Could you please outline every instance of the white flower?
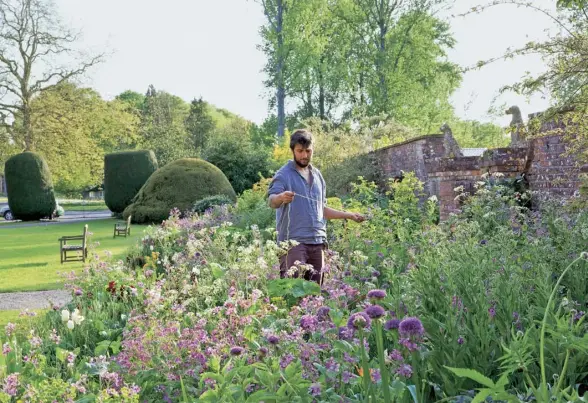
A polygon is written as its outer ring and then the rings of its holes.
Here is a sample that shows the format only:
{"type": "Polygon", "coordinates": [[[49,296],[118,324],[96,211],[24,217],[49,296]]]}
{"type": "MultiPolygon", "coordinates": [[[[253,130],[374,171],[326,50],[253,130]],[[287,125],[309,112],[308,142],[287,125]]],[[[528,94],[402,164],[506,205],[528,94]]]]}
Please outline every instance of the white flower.
{"type": "Polygon", "coordinates": [[[497,172],[493,174],[496,178],[504,177],[505,176],[504,174],[500,172],[497,172]]]}
{"type": "Polygon", "coordinates": [[[68,320],[67,323],[67,327],[69,330],[73,330],[74,328],[74,322],[72,320],[68,320]]]}
{"type": "Polygon", "coordinates": [[[455,192],[459,192],[460,193],[464,191],[464,186],[462,185],[463,186],[459,186],[455,188],[454,189],[455,192]]]}
{"type": "Polygon", "coordinates": [[[192,274],[193,273],[196,275],[200,275],[200,269],[196,266],[194,266],[192,270],[192,274]]]}
{"type": "Polygon", "coordinates": [[[153,245],[150,245],[150,250],[153,251],[154,249],[153,245]]]}
{"type": "Polygon", "coordinates": [[[438,200],[437,196],[435,195],[431,195],[433,196],[430,196],[428,200],[432,202],[437,202],[438,200]]]}
{"type": "Polygon", "coordinates": [[[123,321],[127,319],[127,315],[123,314],[121,314],[121,320],[123,320],[123,321]]]}
{"type": "Polygon", "coordinates": [[[67,310],[62,310],[61,314],[61,318],[63,322],[67,322],[70,318],[70,312],[67,310]]]}
{"type": "Polygon", "coordinates": [[[80,315],[80,313],[78,309],[75,309],[71,316],[71,318],[75,324],[79,325],[84,319],[84,317],[80,315]]]}

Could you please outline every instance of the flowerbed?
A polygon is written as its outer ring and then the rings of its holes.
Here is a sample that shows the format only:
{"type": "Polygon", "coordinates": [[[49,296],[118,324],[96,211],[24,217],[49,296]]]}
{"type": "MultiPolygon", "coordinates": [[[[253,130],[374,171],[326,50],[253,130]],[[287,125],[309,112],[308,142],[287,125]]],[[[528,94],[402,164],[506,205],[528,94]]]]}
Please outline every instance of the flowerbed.
{"type": "MultiPolygon", "coordinates": [[[[463,214],[437,226],[435,199],[419,205],[417,195],[422,186],[409,174],[402,183],[392,184],[392,195],[379,195],[373,185],[360,180],[351,199],[341,202],[370,216],[365,224],[331,223],[324,286],[297,279],[278,279],[277,259],[287,246],[273,243],[273,229],[239,226],[241,212],[225,205],[198,215],[183,217],[176,211],[160,227],[150,227],[133,253],[123,262],[93,260],[83,275],[69,278],[74,301],[68,307],[58,307],[35,322],[7,326],[3,352],[1,402],[21,401],[169,401],[285,402],[296,401],[481,401],[487,398],[505,401],[564,399],[578,401],[588,380],[588,339],[585,320],[588,291],[585,251],[588,240],[588,212],[569,214],[564,206],[543,202],[541,209],[531,212],[525,207],[534,195],[513,195],[505,184],[492,178],[479,186],[479,194],[466,200],[463,214]]],[[[247,202],[257,210],[265,207],[247,202]]]]}

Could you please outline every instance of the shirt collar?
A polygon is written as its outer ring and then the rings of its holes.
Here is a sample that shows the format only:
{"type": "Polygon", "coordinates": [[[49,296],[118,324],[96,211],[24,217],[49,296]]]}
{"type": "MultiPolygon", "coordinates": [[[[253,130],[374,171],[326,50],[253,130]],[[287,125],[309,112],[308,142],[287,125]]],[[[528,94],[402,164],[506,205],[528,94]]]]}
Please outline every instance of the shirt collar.
{"type": "MultiPolygon", "coordinates": [[[[288,166],[295,171],[298,172],[296,164],[293,159],[288,161],[288,166]]],[[[309,171],[313,172],[314,170],[312,163],[307,166],[309,167],[309,171]]]]}

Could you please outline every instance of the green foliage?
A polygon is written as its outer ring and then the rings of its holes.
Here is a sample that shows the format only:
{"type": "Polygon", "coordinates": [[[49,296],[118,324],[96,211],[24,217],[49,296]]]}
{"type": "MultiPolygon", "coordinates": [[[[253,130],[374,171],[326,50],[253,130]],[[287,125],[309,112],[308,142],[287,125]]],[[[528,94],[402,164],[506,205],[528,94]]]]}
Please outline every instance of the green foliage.
{"type": "Polygon", "coordinates": [[[507,147],[510,142],[510,138],[501,127],[491,123],[483,123],[476,121],[472,121],[468,120],[464,121],[456,119],[450,123],[452,134],[461,148],[494,148],[507,147]]]}
{"type": "Polygon", "coordinates": [[[271,178],[266,178],[253,185],[252,189],[245,190],[238,198],[235,210],[236,218],[235,224],[239,227],[245,229],[249,229],[254,226],[261,230],[266,230],[268,229],[275,230],[275,210],[268,206],[267,197],[267,192],[271,178]]]}
{"type": "Polygon", "coordinates": [[[190,111],[185,123],[188,133],[191,138],[194,147],[198,150],[203,149],[206,145],[210,135],[215,127],[214,121],[208,112],[207,104],[201,98],[192,100],[190,107],[190,111]]]}
{"type": "Polygon", "coordinates": [[[203,159],[218,167],[226,176],[237,194],[251,188],[260,178],[269,176],[270,172],[269,150],[256,146],[250,142],[247,136],[249,127],[243,125],[239,122],[235,121],[234,123],[226,127],[215,132],[214,139],[203,152],[203,159]]]}
{"type": "Polygon", "coordinates": [[[203,213],[207,210],[215,206],[219,206],[227,204],[231,204],[235,201],[225,195],[212,195],[214,196],[209,196],[202,199],[196,202],[192,207],[192,211],[199,214],[203,213]]]}
{"type": "Polygon", "coordinates": [[[47,164],[41,155],[30,152],[26,152],[15,155],[7,160],[5,164],[5,173],[6,185],[8,196],[8,203],[15,218],[25,221],[38,220],[52,215],[56,207],[56,204],[50,170],[47,164]]]}
{"type": "Polygon", "coordinates": [[[138,223],[160,222],[168,218],[172,209],[177,209],[182,212],[190,210],[195,202],[209,196],[218,195],[225,195],[234,201],[236,196],[234,191],[226,177],[218,167],[199,159],[184,158],[170,163],[154,172],[137,194],[130,205],[124,210],[123,215],[125,219],[132,214],[132,221],[138,223]]]}
{"type": "Polygon", "coordinates": [[[137,150],[133,151],[126,151],[108,154],[104,158],[104,195],[105,203],[112,212],[118,213],[122,213],[148,179],[158,168],[158,164],[153,151],[147,150],[137,150]]]}

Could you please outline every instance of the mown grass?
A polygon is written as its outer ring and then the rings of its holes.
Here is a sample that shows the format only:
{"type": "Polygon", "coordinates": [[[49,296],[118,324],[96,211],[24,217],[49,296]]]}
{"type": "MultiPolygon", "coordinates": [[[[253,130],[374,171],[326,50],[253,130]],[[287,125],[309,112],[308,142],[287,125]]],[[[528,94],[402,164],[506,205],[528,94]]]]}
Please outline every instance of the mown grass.
{"type": "MultiPolygon", "coordinates": [[[[0,292],[8,292],[59,289],[63,283],[63,278],[58,274],[74,271],[78,272],[82,270],[83,262],[71,262],[60,264],[59,241],[60,236],[81,235],[85,221],[65,224],[42,224],[35,226],[19,226],[15,228],[4,228],[0,225],[0,292]]],[[[113,227],[116,219],[105,219],[103,220],[87,220],[90,235],[90,255],[95,252],[102,256],[107,250],[116,258],[123,258],[128,250],[141,236],[145,226],[133,225],[131,237],[113,239],[113,227]]]]}

